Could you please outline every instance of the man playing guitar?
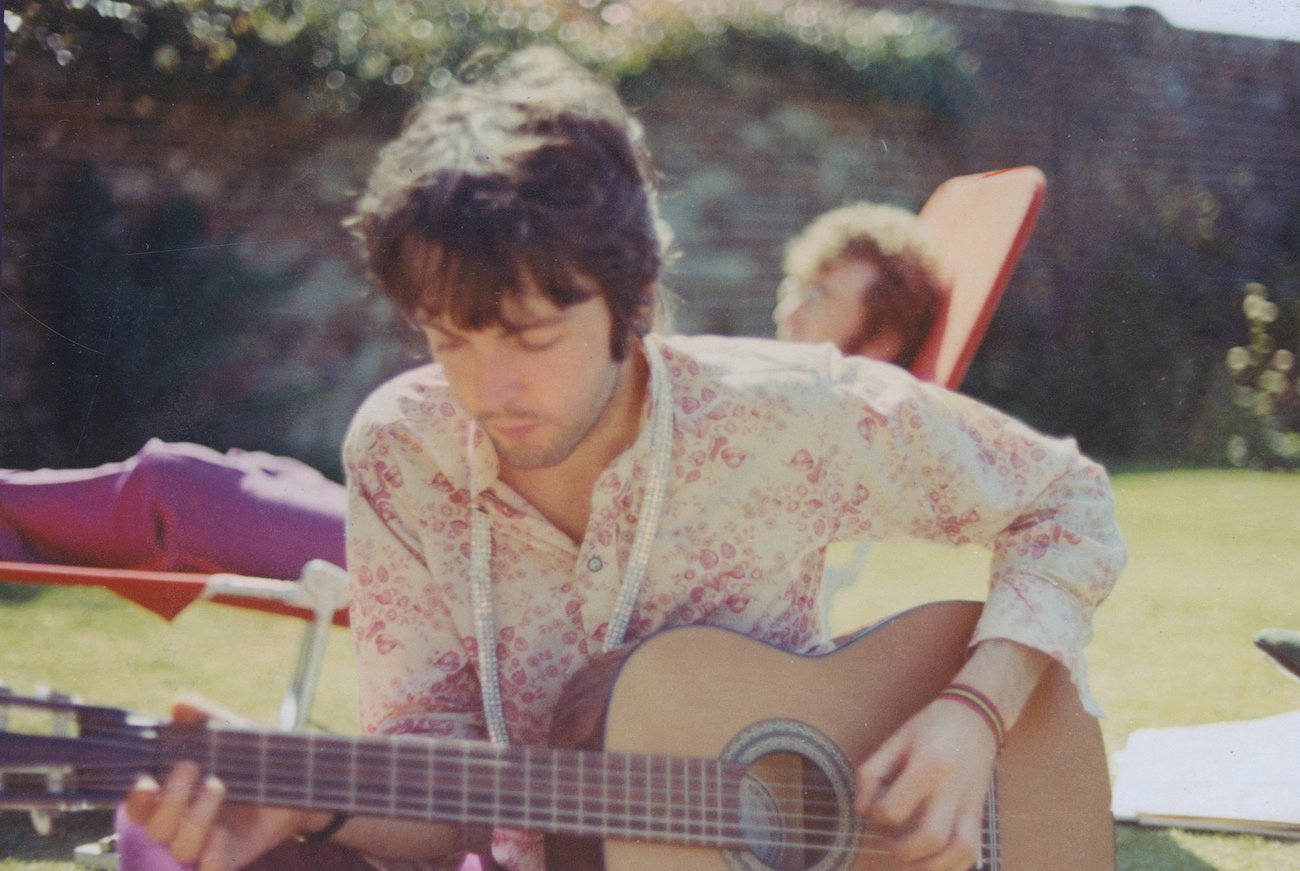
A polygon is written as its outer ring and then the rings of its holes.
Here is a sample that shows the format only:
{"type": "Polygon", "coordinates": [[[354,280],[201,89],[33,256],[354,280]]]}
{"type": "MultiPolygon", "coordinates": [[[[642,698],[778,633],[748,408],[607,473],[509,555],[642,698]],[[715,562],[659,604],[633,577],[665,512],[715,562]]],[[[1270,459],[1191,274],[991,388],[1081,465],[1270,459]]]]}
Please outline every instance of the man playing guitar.
{"type": "MultiPolygon", "coordinates": [[[[424,103],[380,157],[352,221],[375,285],[424,332],[435,361],[382,385],[359,409],[343,448],[349,491],[348,554],[362,727],[367,732],[543,744],[565,679],[602,652],[672,627],[698,624],[726,628],[798,654],[825,650],[817,594],[829,542],[901,537],[986,544],[993,552],[989,594],[966,659],[951,681],[857,766],[855,811],[883,830],[899,867],[956,871],[977,862],[984,804],[1000,744],[1051,662],[1063,665],[1089,708],[1082,656],[1093,610],[1109,592],[1125,559],[1105,473],[1067,441],[1050,439],[969,399],[920,383],[896,367],[814,346],[745,339],[661,336],[652,332],[666,245],[639,126],[608,87],[553,50],[528,48],[424,103]]],[[[243,867],[296,836],[331,840],[383,867],[388,860],[438,861],[480,851],[512,871],[543,867],[540,838],[526,832],[226,803],[222,782],[182,763],[159,784],[143,779],[128,799],[129,813],[178,859],[208,871],[243,867]]]]}

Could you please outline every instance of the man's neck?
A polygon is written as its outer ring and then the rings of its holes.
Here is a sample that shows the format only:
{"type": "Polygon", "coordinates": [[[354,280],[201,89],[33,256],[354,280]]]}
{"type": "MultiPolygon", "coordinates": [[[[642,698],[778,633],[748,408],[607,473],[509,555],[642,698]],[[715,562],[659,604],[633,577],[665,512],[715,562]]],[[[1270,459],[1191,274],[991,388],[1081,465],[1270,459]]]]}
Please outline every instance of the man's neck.
{"type": "Polygon", "coordinates": [[[584,537],[590,514],[592,493],[598,478],[614,459],[635,442],[640,431],[643,405],[648,390],[649,370],[640,342],[634,342],[621,366],[619,375],[609,402],[597,421],[572,453],[558,465],[533,469],[521,469],[501,463],[498,478],[517,492],[547,519],[576,543],[580,543],[584,537]]]}

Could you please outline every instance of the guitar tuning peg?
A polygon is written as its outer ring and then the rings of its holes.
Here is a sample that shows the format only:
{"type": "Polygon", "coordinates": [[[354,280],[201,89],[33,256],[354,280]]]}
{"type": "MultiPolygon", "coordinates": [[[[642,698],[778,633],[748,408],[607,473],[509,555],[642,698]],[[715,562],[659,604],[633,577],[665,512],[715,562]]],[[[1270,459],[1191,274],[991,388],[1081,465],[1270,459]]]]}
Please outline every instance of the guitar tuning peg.
{"type": "Polygon", "coordinates": [[[72,695],[54,690],[48,690],[45,697],[48,701],[69,706],[56,708],[52,711],[51,735],[58,737],[68,737],[74,734],[74,716],[70,706],[74,699],[72,695]]]}

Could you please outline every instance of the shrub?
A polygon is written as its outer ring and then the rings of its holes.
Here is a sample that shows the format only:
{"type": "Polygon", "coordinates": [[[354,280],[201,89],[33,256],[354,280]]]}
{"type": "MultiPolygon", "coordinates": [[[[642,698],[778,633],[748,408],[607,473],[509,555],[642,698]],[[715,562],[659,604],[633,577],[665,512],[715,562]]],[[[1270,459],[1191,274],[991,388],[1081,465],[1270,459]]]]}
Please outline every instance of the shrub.
{"type": "Polygon", "coordinates": [[[1297,376],[1296,356],[1300,348],[1300,298],[1281,304],[1270,299],[1268,288],[1258,282],[1245,285],[1242,307],[1249,330],[1248,343],[1230,349],[1226,356],[1226,365],[1234,387],[1233,402],[1240,411],[1238,430],[1227,441],[1227,456],[1233,465],[1292,470],[1300,469],[1300,380],[1297,376]]]}
{"type": "Polygon", "coordinates": [[[310,104],[331,109],[353,110],[365,99],[424,93],[444,87],[471,52],[485,45],[509,49],[540,40],[561,46],[578,60],[619,80],[635,79],[662,63],[689,58],[705,68],[737,42],[754,41],[787,58],[796,57],[851,85],[859,96],[913,103],[947,118],[969,103],[972,67],[961,57],[950,29],[921,14],[904,15],[837,0],[733,0],[724,4],[709,0],[474,0],[202,0],[55,0],[5,10],[7,65],[26,55],[51,55],[60,66],[89,60],[118,78],[126,71],[152,79],[151,85],[182,82],[188,87],[217,85],[247,98],[273,101],[290,92],[304,95],[310,104]],[[129,34],[140,50],[106,61],[102,54],[112,32],[129,34]]]}

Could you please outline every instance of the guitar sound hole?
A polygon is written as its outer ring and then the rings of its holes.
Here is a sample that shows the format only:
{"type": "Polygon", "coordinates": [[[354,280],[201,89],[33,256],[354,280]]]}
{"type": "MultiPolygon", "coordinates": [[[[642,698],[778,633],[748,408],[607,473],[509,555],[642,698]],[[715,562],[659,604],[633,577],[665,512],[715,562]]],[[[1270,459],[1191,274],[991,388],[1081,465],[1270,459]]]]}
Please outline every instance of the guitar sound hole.
{"type": "Polygon", "coordinates": [[[767,753],[750,763],[740,796],[742,829],[752,854],[762,865],[775,871],[802,871],[819,866],[835,843],[840,817],[839,803],[834,787],[822,770],[802,755],[789,752],[767,753]]]}

